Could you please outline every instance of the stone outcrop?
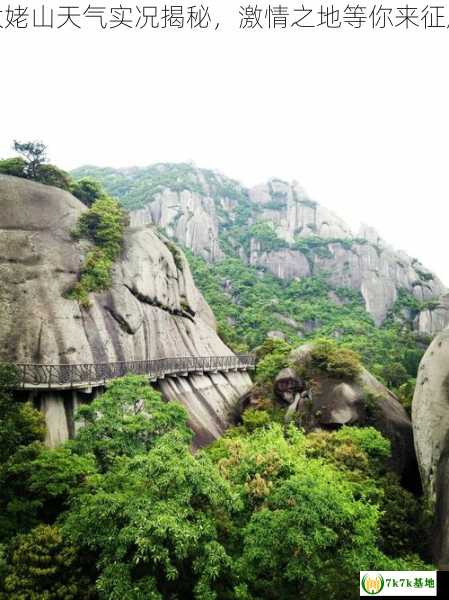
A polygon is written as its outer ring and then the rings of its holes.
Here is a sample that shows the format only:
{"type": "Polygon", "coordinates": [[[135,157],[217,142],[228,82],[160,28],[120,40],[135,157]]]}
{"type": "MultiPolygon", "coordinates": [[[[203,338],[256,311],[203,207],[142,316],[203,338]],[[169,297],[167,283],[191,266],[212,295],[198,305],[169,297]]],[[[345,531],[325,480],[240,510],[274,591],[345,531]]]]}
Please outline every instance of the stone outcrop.
{"type": "Polygon", "coordinates": [[[312,275],[312,268],[308,260],[301,252],[286,248],[273,251],[267,251],[262,248],[262,244],[257,240],[253,238],[251,241],[249,261],[251,265],[266,269],[275,276],[281,279],[291,279],[308,277],[312,275]]]}
{"type": "MultiPolygon", "coordinates": [[[[446,288],[437,277],[417,261],[387,245],[373,228],[363,225],[356,236],[339,217],[307,198],[304,190],[295,183],[289,184],[276,180],[250,190],[250,197],[261,210],[257,215],[258,219],[271,224],[278,237],[291,248],[266,250],[258,240],[251,240],[250,264],[269,270],[274,275],[283,279],[301,278],[325,272],[329,274],[329,282],[336,287],[348,287],[360,291],[364,299],[366,308],[377,324],[381,324],[398,298],[399,290],[404,289],[413,294],[419,302],[425,302],[438,299],[446,292],[446,288]],[[307,238],[322,238],[321,247],[307,246],[307,238]],[[304,250],[294,249],[296,240],[303,240],[304,250]]],[[[449,313],[444,309],[438,309],[436,304],[426,308],[415,318],[415,326],[419,332],[432,334],[449,323],[449,313]]]]}
{"type": "Polygon", "coordinates": [[[438,301],[433,304],[433,306],[423,310],[419,313],[415,320],[415,330],[433,335],[443,330],[447,325],[449,321],[449,295],[445,294],[438,299],[438,301]]]}
{"type": "Polygon", "coordinates": [[[349,287],[361,293],[367,310],[378,325],[382,324],[397,300],[402,289],[414,296],[420,304],[415,314],[408,315],[410,322],[418,333],[433,335],[449,324],[449,302],[445,296],[447,289],[435,275],[414,259],[386,244],[372,227],[364,225],[355,234],[342,219],[310,198],[297,182],[289,183],[278,179],[247,189],[218,173],[197,168],[191,165],[166,165],[139,169],[104,170],[93,167],[80,169],[78,174],[96,176],[108,186],[111,181],[120,183],[120,196],[124,204],[138,200],[144,206],[131,212],[132,223],[137,225],[152,223],[162,228],[168,236],[213,263],[223,257],[223,250],[230,247],[247,263],[284,280],[299,279],[322,273],[330,274],[329,282],[335,287],[349,287]],[[250,234],[247,246],[241,244],[241,231],[249,232],[255,223],[269,223],[280,242],[274,247],[267,246],[256,236],[250,234]],[[161,172],[165,177],[163,186],[153,184],[160,181],[161,172]]]}
{"type": "MultiPolygon", "coordinates": [[[[401,477],[404,484],[415,492],[418,478],[416,459],[413,442],[412,423],[405,410],[396,397],[368,371],[362,367],[360,374],[354,379],[347,378],[337,379],[322,373],[313,372],[313,377],[310,377],[310,365],[312,348],[312,344],[305,344],[293,350],[290,356],[291,361],[295,368],[305,374],[303,378],[310,393],[302,403],[301,399],[298,404],[298,419],[306,429],[321,428],[334,429],[344,425],[371,426],[377,429],[390,440],[392,449],[391,466],[401,477]]],[[[290,394],[284,399],[287,404],[292,404],[293,399],[290,394]]],[[[303,385],[302,380],[298,380],[298,388],[303,385]]]]}
{"type": "Polygon", "coordinates": [[[131,212],[131,225],[139,226],[151,223],[163,229],[169,236],[191,250],[195,254],[201,256],[212,263],[224,256],[219,246],[218,223],[214,202],[212,198],[193,193],[188,190],[177,192],[165,190],[157,195],[143,208],[131,212]]]}
{"type": "MultiPolygon", "coordinates": [[[[76,198],[58,189],[0,174],[0,362],[57,364],[62,363],[75,364],[155,359],[173,356],[221,356],[232,354],[216,334],[213,314],[194,284],[186,259],[179,251],[151,226],[131,227],[126,231],[122,256],[114,266],[112,287],[106,292],[91,295],[91,308],[83,311],[75,301],[65,298],[65,294],[77,281],[82,263],[89,244],[72,240],[71,234],[84,207],[76,198]]],[[[202,375],[177,382],[165,382],[160,388],[168,399],[177,398],[184,402],[191,416],[193,427],[202,441],[216,437],[226,427],[232,407],[251,385],[248,374],[229,373],[225,376],[202,375]]],[[[51,435],[58,440],[65,436],[61,408],[53,395],[39,400],[56,429],[51,435]]]]}
{"type": "Polygon", "coordinates": [[[261,209],[257,217],[262,221],[273,223],[275,230],[279,237],[288,242],[293,243],[298,236],[306,237],[311,236],[316,236],[329,239],[336,238],[348,238],[352,237],[350,229],[338,216],[308,198],[303,188],[297,183],[289,184],[280,180],[273,179],[267,183],[255,187],[249,190],[249,196],[254,205],[261,209]]]}
{"type": "Polygon", "coordinates": [[[435,513],[435,530],[433,538],[434,557],[441,568],[449,569],[449,328],[437,335],[429,347],[420,364],[412,407],[412,414],[416,451],[424,490],[435,513]]]}

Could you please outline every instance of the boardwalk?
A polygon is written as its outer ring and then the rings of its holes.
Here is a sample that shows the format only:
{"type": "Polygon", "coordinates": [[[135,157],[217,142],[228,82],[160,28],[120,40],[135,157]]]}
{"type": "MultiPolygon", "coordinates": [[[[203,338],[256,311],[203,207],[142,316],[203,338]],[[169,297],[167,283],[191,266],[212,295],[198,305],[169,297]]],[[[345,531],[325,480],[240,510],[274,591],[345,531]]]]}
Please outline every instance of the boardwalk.
{"type": "Polygon", "coordinates": [[[206,357],[173,357],[153,360],[88,364],[62,364],[56,365],[34,364],[18,364],[14,365],[18,373],[18,382],[15,389],[78,389],[99,387],[116,378],[130,374],[147,375],[150,381],[155,381],[168,377],[181,377],[190,374],[198,374],[237,371],[246,371],[255,368],[255,356],[250,354],[245,355],[212,356],[206,357]]]}

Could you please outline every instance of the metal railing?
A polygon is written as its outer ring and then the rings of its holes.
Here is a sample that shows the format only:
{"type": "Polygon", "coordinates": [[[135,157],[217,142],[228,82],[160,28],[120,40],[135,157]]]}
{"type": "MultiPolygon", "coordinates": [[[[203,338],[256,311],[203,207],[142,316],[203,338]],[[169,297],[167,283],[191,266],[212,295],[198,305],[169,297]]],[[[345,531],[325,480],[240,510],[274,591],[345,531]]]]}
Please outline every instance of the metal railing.
{"type": "Polygon", "coordinates": [[[143,375],[148,376],[150,380],[162,379],[167,376],[186,375],[190,373],[216,372],[234,370],[247,370],[255,368],[255,356],[250,354],[198,357],[173,357],[151,360],[102,363],[74,364],[26,364],[22,363],[11,365],[16,368],[18,381],[15,387],[20,388],[37,389],[98,387],[116,378],[130,374],[143,375]]]}

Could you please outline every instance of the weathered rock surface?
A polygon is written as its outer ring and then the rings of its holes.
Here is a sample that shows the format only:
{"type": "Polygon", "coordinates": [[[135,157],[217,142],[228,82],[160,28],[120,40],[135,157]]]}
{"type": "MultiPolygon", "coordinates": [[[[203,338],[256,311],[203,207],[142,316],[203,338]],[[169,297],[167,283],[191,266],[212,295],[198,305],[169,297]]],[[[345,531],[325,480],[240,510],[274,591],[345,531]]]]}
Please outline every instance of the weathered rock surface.
{"type": "Polygon", "coordinates": [[[435,512],[436,520],[434,538],[434,556],[440,567],[449,568],[449,328],[437,335],[429,347],[420,364],[412,407],[412,416],[416,450],[423,487],[435,512]]]}
{"type": "Polygon", "coordinates": [[[447,325],[449,321],[449,295],[445,294],[439,298],[437,302],[430,308],[420,311],[419,315],[416,317],[415,326],[415,330],[433,335],[443,330],[447,325]]]}
{"type": "Polygon", "coordinates": [[[255,187],[249,190],[249,196],[253,203],[260,208],[262,212],[257,216],[260,220],[273,223],[275,230],[279,237],[288,242],[294,242],[297,236],[316,236],[324,238],[347,238],[352,237],[350,229],[337,215],[308,198],[304,189],[295,182],[291,185],[283,181],[274,179],[267,183],[255,187]]]}
{"type": "MultiPolygon", "coordinates": [[[[82,262],[88,246],[85,242],[75,242],[70,235],[84,207],[78,200],[61,190],[15,178],[0,175],[0,362],[47,363],[92,363],[154,359],[175,356],[220,356],[232,354],[215,333],[213,314],[196,288],[184,256],[170,245],[151,227],[131,227],[126,232],[122,258],[115,264],[111,289],[104,293],[91,295],[92,307],[87,311],[82,311],[76,302],[63,297],[77,280],[82,262]]],[[[169,398],[175,397],[168,388],[184,390],[179,399],[185,403],[198,434],[203,440],[215,437],[226,427],[228,410],[251,385],[249,375],[229,373],[226,377],[203,376],[199,378],[189,377],[179,386],[162,385],[162,392],[169,398]]],[[[49,397],[43,404],[49,406],[48,415],[58,414],[57,427],[62,430],[60,410],[49,397]]]]}
{"type": "Polygon", "coordinates": [[[184,246],[190,248],[193,252],[211,262],[221,259],[223,254],[219,246],[218,225],[214,202],[212,198],[193,193],[187,190],[176,192],[169,190],[165,190],[159,194],[143,208],[131,212],[131,225],[138,226],[152,223],[165,230],[168,236],[176,240],[184,246]]]}
{"type": "Polygon", "coordinates": [[[197,168],[192,165],[174,165],[166,164],[140,169],[115,169],[81,168],[77,174],[94,176],[113,186],[125,204],[137,202],[144,207],[133,211],[131,215],[132,224],[139,225],[151,223],[163,228],[167,235],[210,262],[220,260],[226,247],[232,247],[245,262],[284,280],[302,278],[326,272],[330,274],[330,283],[336,287],[348,287],[361,292],[367,310],[378,324],[382,323],[403,289],[414,295],[423,305],[417,314],[410,315],[410,320],[417,332],[433,335],[449,324],[449,301],[443,297],[448,291],[435,275],[414,259],[386,244],[372,227],[363,225],[355,235],[346,223],[336,215],[309,198],[303,188],[297,182],[289,183],[275,178],[250,190],[218,173],[197,168]],[[260,222],[270,224],[280,243],[275,247],[265,247],[261,240],[253,236],[245,249],[241,244],[238,231],[249,231],[252,225],[260,222]],[[321,247],[308,246],[298,242],[323,240],[321,247]]]}
{"type": "MultiPolygon", "coordinates": [[[[311,391],[311,402],[305,402],[299,409],[299,418],[306,428],[318,427],[332,429],[345,425],[373,426],[391,441],[392,449],[391,467],[401,476],[405,485],[413,489],[418,476],[418,470],[413,442],[412,423],[404,408],[393,394],[370,373],[363,368],[355,380],[345,379],[336,379],[323,374],[313,376],[313,382],[304,378],[311,391]]],[[[290,357],[295,365],[306,372],[310,364],[312,347],[309,343],[293,350],[290,357]]]]}
{"type": "MultiPolygon", "coordinates": [[[[268,250],[254,238],[251,243],[250,263],[268,270],[274,275],[283,279],[301,278],[324,272],[329,273],[329,282],[336,287],[347,287],[361,291],[368,312],[372,315],[377,324],[381,324],[398,298],[399,290],[404,289],[410,292],[421,302],[439,299],[447,290],[437,277],[417,261],[387,245],[373,228],[363,225],[356,236],[339,217],[307,198],[305,192],[295,183],[290,185],[284,182],[273,181],[249,191],[250,198],[262,209],[257,218],[272,225],[279,238],[294,247],[295,240],[320,237],[325,242],[318,251],[311,246],[307,251],[295,249],[268,250]]],[[[415,322],[418,331],[431,334],[449,323],[449,313],[443,309],[434,314],[436,308],[432,306],[419,315],[415,322]]]]}
{"type": "Polygon", "coordinates": [[[295,397],[297,393],[301,393],[305,388],[305,384],[299,377],[294,369],[290,367],[286,367],[279,372],[275,378],[274,385],[274,390],[276,397],[284,403],[291,404],[295,401],[295,397]]]}
{"type": "Polygon", "coordinates": [[[307,277],[312,274],[311,265],[305,256],[299,251],[288,249],[282,249],[274,251],[267,251],[262,249],[262,245],[258,240],[252,239],[250,257],[249,261],[251,265],[261,267],[266,269],[275,276],[281,279],[291,279],[307,277]]]}

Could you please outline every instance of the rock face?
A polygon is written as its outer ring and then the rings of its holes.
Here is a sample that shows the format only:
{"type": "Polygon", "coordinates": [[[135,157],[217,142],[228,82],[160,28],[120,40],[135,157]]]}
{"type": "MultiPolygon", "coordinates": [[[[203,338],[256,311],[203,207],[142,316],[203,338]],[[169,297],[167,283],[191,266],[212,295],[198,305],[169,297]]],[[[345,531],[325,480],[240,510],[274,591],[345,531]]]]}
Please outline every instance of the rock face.
{"type": "Polygon", "coordinates": [[[323,273],[329,273],[329,283],[335,287],[348,287],[361,293],[367,309],[377,324],[381,324],[398,299],[401,290],[405,290],[419,301],[416,311],[407,316],[417,332],[433,335],[449,324],[449,302],[446,288],[436,276],[417,261],[404,253],[396,251],[383,241],[374,229],[365,225],[356,234],[336,215],[309,198],[303,188],[296,182],[288,183],[275,178],[249,190],[220,174],[191,166],[166,164],[140,169],[115,169],[81,168],[75,175],[91,175],[103,181],[109,191],[119,196],[125,205],[134,208],[136,203],[140,206],[131,212],[132,224],[152,223],[163,228],[167,235],[210,262],[221,260],[224,252],[230,249],[248,264],[284,280],[300,279],[323,273]],[[276,243],[269,243],[250,229],[257,223],[269,224],[276,237],[276,243]],[[242,230],[246,237],[242,245],[242,230]]]}
{"type": "Polygon", "coordinates": [[[207,196],[202,196],[186,190],[179,192],[164,190],[155,197],[146,207],[131,212],[131,225],[138,226],[152,223],[165,230],[168,236],[176,240],[184,246],[190,248],[194,254],[201,256],[212,263],[224,256],[219,246],[218,231],[218,222],[213,199],[207,196]]]}
{"type": "MultiPolygon", "coordinates": [[[[76,283],[88,243],[74,241],[70,236],[84,207],[76,198],[61,190],[15,178],[0,175],[0,362],[57,364],[62,363],[76,364],[154,359],[173,356],[224,356],[232,353],[216,335],[213,314],[194,284],[185,256],[151,227],[131,227],[126,232],[122,257],[114,266],[112,287],[105,293],[91,295],[92,306],[88,311],[82,310],[75,301],[64,298],[64,293],[76,283]]],[[[217,437],[226,427],[230,410],[251,385],[249,375],[230,373],[225,376],[197,376],[163,383],[160,390],[169,399],[176,398],[185,404],[191,416],[192,424],[201,442],[217,437]]],[[[61,410],[54,394],[38,400],[46,410],[53,443],[66,437],[61,410]]]]}
{"type": "MultiPolygon", "coordinates": [[[[373,426],[391,441],[392,449],[391,467],[401,476],[404,485],[416,491],[415,483],[418,478],[416,459],[413,443],[412,424],[404,408],[393,394],[370,373],[363,368],[356,379],[336,379],[324,374],[313,374],[313,381],[306,375],[304,379],[311,393],[304,402],[299,401],[298,412],[300,422],[307,428],[320,427],[326,429],[334,429],[344,425],[373,426]]],[[[306,344],[292,351],[290,358],[297,368],[307,373],[311,359],[312,345],[306,344]]],[[[289,396],[286,401],[291,404],[289,396]]],[[[299,379],[299,387],[303,385],[299,379]]]]}
{"type": "Polygon", "coordinates": [[[447,325],[449,321],[449,295],[445,294],[439,298],[439,300],[433,306],[421,311],[416,318],[415,327],[417,331],[428,333],[433,335],[443,330],[447,325]]]}
{"type": "MultiPolygon", "coordinates": [[[[274,275],[283,279],[301,278],[325,272],[330,274],[329,282],[336,287],[348,287],[360,291],[365,301],[366,308],[377,324],[381,324],[398,298],[399,290],[404,289],[412,293],[418,301],[423,302],[439,299],[445,293],[445,287],[437,277],[417,261],[400,252],[395,251],[383,241],[373,228],[362,226],[356,237],[344,222],[334,214],[308,198],[302,188],[295,183],[291,184],[275,180],[249,191],[250,199],[261,209],[256,219],[271,224],[279,239],[291,247],[280,249],[267,249],[261,241],[253,239],[251,243],[250,264],[269,270],[274,275]]],[[[421,333],[434,333],[438,327],[449,323],[449,313],[436,302],[416,318],[415,325],[421,333]]]]}
{"type": "Polygon", "coordinates": [[[434,538],[434,551],[435,559],[441,568],[449,569],[449,328],[437,336],[429,347],[420,364],[412,407],[412,415],[416,450],[423,487],[435,512],[436,518],[434,538]]]}

